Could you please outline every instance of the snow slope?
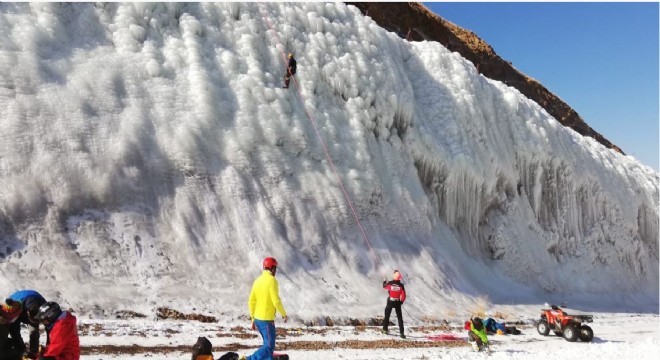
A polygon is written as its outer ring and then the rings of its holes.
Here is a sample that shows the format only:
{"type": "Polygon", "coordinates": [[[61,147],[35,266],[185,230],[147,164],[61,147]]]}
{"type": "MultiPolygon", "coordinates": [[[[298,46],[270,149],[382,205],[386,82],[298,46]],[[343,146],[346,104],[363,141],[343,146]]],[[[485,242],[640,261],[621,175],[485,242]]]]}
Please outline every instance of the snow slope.
{"type": "Polygon", "coordinates": [[[8,290],[30,287],[77,310],[101,316],[126,308],[147,313],[158,307],[243,315],[248,291],[264,256],[273,255],[280,261],[278,275],[283,303],[295,317],[370,317],[381,313],[384,298],[379,282],[396,268],[401,269],[410,296],[405,309],[412,318],[441,318],[447,314],[466,313],[489,305],[567,301],[579,307],[609,311],[658,311],[658,173],[629,157],[613,152],[563,126],[516,90],[480,76],[469,62],[436,43],[409,43],[384,30],[351,6],[338,3],[91,4],[87,3],[1,3],[0,8],[0,239],[0,286],[8,290]],[[294,51],[299,64],[295,87],[281,90],[285,52],[294,51]]]}

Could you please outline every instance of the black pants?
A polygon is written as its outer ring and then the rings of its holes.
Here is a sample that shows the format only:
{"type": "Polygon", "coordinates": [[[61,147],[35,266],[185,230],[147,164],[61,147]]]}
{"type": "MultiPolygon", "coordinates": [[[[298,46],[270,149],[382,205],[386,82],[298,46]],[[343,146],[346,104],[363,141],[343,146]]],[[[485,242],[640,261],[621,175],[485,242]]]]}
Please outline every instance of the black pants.
{"type": "Polygon", "coordinates": [[[393,301],[388,298],[387,303],[385,310],[385,314],[383,325],[383,330],[388,332],[389,320],[392,309],[394,309],[396,313],[399,327],[400,334],[403,335],[404,333],[404,327],[403,323],[401,305],[403,304],[399,301],[393,301]]]}
{"type": "MultiPolygon", "coordinates": [[[[38,354],[40,332],[39,332],[38,325],[26,324],[28,329],[29,335],[29,353],[34,354],[38,354]]],[[[13,323],[9,325],[9,333],[11,337],[15,340],[15,345],[22,353],[26,351],[25,346],[23,339],[21,335],[21,324],[18,320],[13,323]]]]}
{"type": "Polygon", "coordinates": [[[15,339],[9,339],[9,324],[0,325],[0,360],[20,360],[22,355],[22,351],[15,346],[15,339]]]}

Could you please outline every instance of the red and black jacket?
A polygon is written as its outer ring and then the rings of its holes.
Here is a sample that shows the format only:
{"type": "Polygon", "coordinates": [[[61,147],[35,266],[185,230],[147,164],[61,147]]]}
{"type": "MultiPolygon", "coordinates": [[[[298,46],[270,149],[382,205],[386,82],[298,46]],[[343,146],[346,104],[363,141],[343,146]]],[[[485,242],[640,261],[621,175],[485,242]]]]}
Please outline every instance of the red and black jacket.
{"type": "Polygon", "coordinates": [[[399,280],[393,280],[388,282],[383,281],[383,288],[387,290],[389,294],[389,299],[393,301],[399,301],[403,303],[406,298],[406,294],[404,286],[399,280]]]}
{"type": "Polygon", "coordinates": [[[51,328],[47,328],[47,346],[42,356],[44,359],[63,360],[80,360],[80,347],[78,334],[77,332],[76,317],[65,311],[54,323],[51,328]]]}

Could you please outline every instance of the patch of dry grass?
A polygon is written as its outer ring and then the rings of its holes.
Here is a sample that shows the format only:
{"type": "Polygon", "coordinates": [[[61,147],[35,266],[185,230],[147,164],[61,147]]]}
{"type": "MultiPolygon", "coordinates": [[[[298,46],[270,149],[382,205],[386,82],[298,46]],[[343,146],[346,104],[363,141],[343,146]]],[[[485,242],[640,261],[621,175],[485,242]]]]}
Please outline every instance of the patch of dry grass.
{"type": "Polygon", "coordinates": [[[488,296],[483,294],[474,299],[474,303],[472,308],[470,310],[470,314],[477,317],[484,318],[486,315],[487,310],[491,305],[490,300],[488,296]]]}

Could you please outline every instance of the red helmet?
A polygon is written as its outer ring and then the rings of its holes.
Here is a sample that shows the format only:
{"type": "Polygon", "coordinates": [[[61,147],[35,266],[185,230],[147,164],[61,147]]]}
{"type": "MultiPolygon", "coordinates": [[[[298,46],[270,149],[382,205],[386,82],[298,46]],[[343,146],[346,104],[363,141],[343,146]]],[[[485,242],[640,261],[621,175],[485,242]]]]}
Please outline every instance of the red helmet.
{"type": "Polygon", "coordinates": [[[272,269],[272,268],[277,266],[278,264],[276,259],[272,257],[266,257],[263,262],[263,269],[272,269]]]}

